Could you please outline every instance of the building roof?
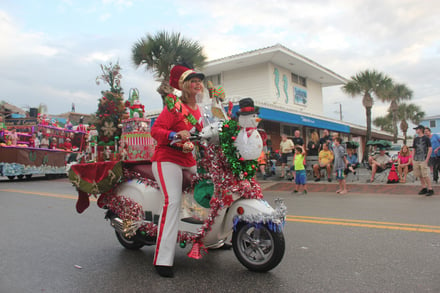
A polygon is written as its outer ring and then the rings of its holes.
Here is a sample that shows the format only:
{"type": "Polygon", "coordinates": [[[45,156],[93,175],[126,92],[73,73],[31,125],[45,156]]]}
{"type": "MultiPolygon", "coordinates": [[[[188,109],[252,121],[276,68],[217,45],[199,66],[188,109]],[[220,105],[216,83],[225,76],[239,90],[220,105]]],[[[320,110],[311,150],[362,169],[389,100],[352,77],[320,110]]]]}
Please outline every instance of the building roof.
{"type": "Polygon", "coordinates": [[[94,117],[90,114],[88,114],[73,112],[68,112],[64,113],[56,115],[49,115],[52,117],[58,117],[68,119],[72,122],[77,123],[79,123],[80,118],[83,117],[83,123],[88,124],[92,122],[93,118],[94,117]]]}
{"type": "Polygon", "coordinates": [[[279,44],[273,46],[246,52],[210,61],[208,61],[204,68],[204,72],[206,76],[217,74],[221,72],[237,69],[252,65],[270,62],[278,66],[286,68],[292,72],[308,79],[314,80],[322,85],[322,87],[340,85],[344,84],[348,81],[343,77],[306,57],[295,52],[279,44]]]}
{"type": "Polygon", "coordinates": [[[433,115],[435,116],[430,116],[424,117],[420,120],[422,121],[427,120],[433,120],[440,119],[440,115],[433,115]]]}
{"type": "Polygon", "coordinates": [[[10,114],[14,113],[24,115],[26,114],[26,111],[20,108],[6,102],[2,101],[0,104],[1,111],[5,113],[0,113],[1,114],[10,114]]]}

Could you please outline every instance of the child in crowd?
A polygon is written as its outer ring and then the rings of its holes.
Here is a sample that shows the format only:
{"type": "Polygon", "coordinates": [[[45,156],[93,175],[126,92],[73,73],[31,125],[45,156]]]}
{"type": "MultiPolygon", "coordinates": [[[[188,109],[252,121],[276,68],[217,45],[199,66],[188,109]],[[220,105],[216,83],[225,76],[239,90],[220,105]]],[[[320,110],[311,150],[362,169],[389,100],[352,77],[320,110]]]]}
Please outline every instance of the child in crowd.
{"type": "Polygon", "coordinates": [[[347,193],[345,177],[344,176],[344,170],[345,170],[348,163],[346,156],[345,149],[343,145],[341,145],[342,140],[339,136],[334,139],[334,168],[336,171],[336,178],[339,182],[339,189],[335,192],[341,194],[345,194],[347,193]]]}
{"type": "Polygon", "coordinates": [[[359,164],[358,155],[357,157],[356,150],[347,147],[347,159],[348,163],[347,167],[344,172],[345,176],[346,175],[350,172],[352,172],[355,176],[356,174],[356,170],[354,169],[358,168],[359,164]]]}
{"type": "Polygon", "coordinates": [[[265,171],[266,170],[266,166],[267,162],[266,155],[264,151],[263,150],[260,156],[257,161],[258,161],[259,167],[259,169],[262,175],[263,175],[263,179],[266,180],[267,176],[268,177],[265,171]]]}
{"type": "Polygon", "coordinates": [[[412,157],[408,147],[409,146],[403,145],[399,153],[398,158],[398,165],[397,169],[399,174],[400,179],[400,183],[405,183],[406,181],[407,175],[411,170],[412,172],[412,157]]]}
{"type": "Polygon", "coordinates": [[[299,147],[295,147],[295,151],[294,164],[296,173],[295,180],[295,188],[294,193],[298,193],[301,186],[302,186],[303,190],[303,194],[307,194],[306,179],[306,173],[304,165],[306,152],[305,151],[303,146],[297,146],[299,147]]]}

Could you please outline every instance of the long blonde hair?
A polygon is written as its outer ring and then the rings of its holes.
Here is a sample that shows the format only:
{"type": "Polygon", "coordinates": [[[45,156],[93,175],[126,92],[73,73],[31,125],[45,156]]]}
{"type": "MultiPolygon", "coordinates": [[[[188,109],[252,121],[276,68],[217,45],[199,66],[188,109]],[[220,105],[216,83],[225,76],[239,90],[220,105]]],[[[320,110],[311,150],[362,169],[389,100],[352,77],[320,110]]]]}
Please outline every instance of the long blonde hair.
{"type": "Polygon", "coordinates": [[[400,151],[400,155],[403,157],[408,157],[410,155],[409,148],[407,145],[403,145],[400,151]],[[406,152],[403,152],[403,149],[406,148],[406,152]]]}
{"type": "Polygon", "coordinates": [[[319,136],[317,132],[315,131],[314,130],[311,134],[311,141],[312,141],[316,144],[320,143],[319,142],[319,136]]]}
{"type": "MultiPolygon", "coordinates": [[[[185,80],[182,85],[182,92],[181,101],[186,104],[188,101],[190,88],[191,82],[192,77],[191,79],[185,80]]],[[[201,90],[202,94],[204,90],[204,85],[202,81],[201,83],[202,91],[201,90]]]]}

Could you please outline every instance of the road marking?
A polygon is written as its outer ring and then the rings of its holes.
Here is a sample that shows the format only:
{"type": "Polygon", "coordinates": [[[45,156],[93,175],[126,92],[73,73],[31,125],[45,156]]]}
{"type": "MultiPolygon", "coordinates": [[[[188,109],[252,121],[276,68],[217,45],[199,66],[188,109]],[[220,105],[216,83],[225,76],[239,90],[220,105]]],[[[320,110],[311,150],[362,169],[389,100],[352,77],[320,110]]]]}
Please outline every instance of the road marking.
{"type": "Polygon", "coordinates": [[[289,215],[286,217],[286,221],[295,222],[299,222],[319,224],[330,225],[335,225],[357,227],[374,228],[381,229],[396,230],[409,231],[431,233],[440,233],[440,226],[428,225],[410,224],[389,222],[385,222],[362,220],[343,219],[333,218],[314,217],[304,216],[297,216],[289,215]]]}
{"type": "MultiPolygon", "coordinates": [[[[318,217],[304,216],[286,215],[286,221],[293,222],[298,222],[318,224],[329,225],[349,226],[354,227],[374,228],[379,229],[397,230],[430,233],[436,233],[440,234],[440,226],[428,225],[410,224],[390,222],[386,222],[363,220],[332,218],[318,217]]],[[[71,195],[40,192],[11,189],[0,189],[0,191],[5,192],[28,194],[35,195],[58,198],[71,199],[75,200],[79,197],[71,195]]],[[[90,201],[95,202],[98,200],[93,197],[89,197],[90,201]]]]}
{"type": "MultiPolygon", "coordinates": [[[[58,198],[72,199],[77,200],[78,198],[78,196],[67,195],[63,194],[58,194],[52,193],[40,192],[28,191],[24,190],[8,189],[0,189],[0,191],[5,192],[17,193],[26,194],[38,195],[42,196],[58,198]]],[[[92,197],[89,197],[90,201],[96,201],[98,200],[92,197]]]]}

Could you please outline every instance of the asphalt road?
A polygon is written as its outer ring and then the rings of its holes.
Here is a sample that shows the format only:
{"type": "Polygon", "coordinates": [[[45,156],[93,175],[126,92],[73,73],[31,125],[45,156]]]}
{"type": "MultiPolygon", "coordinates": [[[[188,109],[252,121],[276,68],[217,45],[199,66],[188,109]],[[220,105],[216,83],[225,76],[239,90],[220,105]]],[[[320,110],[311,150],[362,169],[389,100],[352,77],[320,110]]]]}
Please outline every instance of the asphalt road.
{"type": "Polygon", "coordinates": [[[232,250],[211,251],[202,260],[194,260],[185,256],[189,248],[183,249],[177,248],[175,263],[175,279],[165,279],[158,276],[152,266],[154,247],[145,247],[138,251],[129,251],[120,246],[101,209],[94,202],[82,215],[75,212],[75,191],[66,179],[9,182],[2,179],[0,183],[0,292],[10,293],[39,292],[440,292],[440,196],[426,197],[411,195],[351,194],[342,196],[331,193],[310,193],[306,196],[280,192],[265,193],[266,199],[271,203],[275,197],[283,197],[289,210],[285,228],[286,248],[285,257],[279,266],[267,273],[254,273],[246,270],[236,259],[232,250]]]}

